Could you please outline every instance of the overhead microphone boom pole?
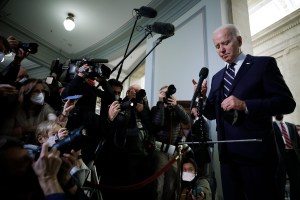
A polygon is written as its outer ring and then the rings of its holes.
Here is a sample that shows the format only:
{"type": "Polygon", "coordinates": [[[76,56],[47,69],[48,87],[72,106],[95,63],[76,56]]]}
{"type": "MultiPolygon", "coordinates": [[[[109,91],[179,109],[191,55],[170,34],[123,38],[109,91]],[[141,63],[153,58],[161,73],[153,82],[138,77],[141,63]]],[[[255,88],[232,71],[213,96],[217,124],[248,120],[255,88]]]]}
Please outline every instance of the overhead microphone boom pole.
{"type": "Polygon", "coordinates": [[[171,36],[166,36],[164,35],[158,38],[156,43],[155,45],[144,57],[133,69],[123,80],[122,83],[123,84],[127,79],[139,66],[145,59],[151,52],[152,54],[152,52],[162,41],[162,40],[167,38],[171,36]]]}
{"type": "Polygon", "coordinates": [[[134,46],[132,50],[130,50],[130,52],[124,56],[122,60],[111,70],[111,74],[116,70],[119,65],[123,63],[126,58],[139,46],[151,33],[150,31],[148,32],[147,33],[135,46],[134,46]]]}
{"type": "MultiPolygon", "coordinates": [[[[155,10],[149,7],[142,6],[140,9],[134,9],[136,12],[136,17],[134,25],[132,29],[130,37],[124,54],[124,58],[126,56],[134,31],[138,20],[143,16],[152,18],[156,17],[157,13],[155,10]]],[[[121,73],[122,68],[124,60],[122,60],[121,65],[118,71],[118,73],[116,79],[117,80],[118,80],[121,73]]]]}

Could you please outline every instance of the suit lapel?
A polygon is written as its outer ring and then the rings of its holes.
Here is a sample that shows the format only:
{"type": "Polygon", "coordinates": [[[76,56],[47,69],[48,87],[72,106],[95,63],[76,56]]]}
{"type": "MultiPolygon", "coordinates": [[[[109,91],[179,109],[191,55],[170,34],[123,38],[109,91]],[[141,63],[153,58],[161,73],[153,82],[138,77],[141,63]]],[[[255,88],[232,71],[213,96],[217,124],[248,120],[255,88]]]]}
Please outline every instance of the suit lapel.
{"type": "Polygon", "coordinates": [[[253,57],[249,55],[247,55],[239,70],[234,79],[233,85],[230,91],[229,92],[230,95],[233,89],[234,91],[234,89],[240,80],[245,76],[247,72],[251,67],[253,64],[253,57]]]}

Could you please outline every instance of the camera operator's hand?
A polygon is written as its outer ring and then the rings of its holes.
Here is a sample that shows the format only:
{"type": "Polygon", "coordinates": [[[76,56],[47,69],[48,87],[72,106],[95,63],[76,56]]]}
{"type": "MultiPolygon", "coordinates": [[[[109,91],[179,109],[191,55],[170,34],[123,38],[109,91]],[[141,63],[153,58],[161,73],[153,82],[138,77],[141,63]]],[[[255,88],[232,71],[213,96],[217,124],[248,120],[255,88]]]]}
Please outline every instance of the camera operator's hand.
{"type": "Polygon", "coordinates": [[[64,153],[62,157],[61,157],[63,162],[62,163],[61,168],[59,172],[59,180],[63,188],[72,194],[75,194],[77,189],[77,186],[74,181],[70,173],[70,170],[71,172],[72,168],[77,167],[77,162],[78,154],[76,151],[72,150],[71,151],[70,153],[64,153]]]}
{"type": "Polygon", "coordinates": [[[170,98],[168,98],[168,104],[172,106],[173,107],[175,107],[177,105],[177,101],[175,97],[174,96],[170,96],[170,98]]]}
{"type": "Polygon", "coordinates": [[[13,36],[9,36],[7,39],[8,42],[10,46],[10,48],[14,50],[18,48],[19,41],[13,36]]]}
{"type": "Polygon", "coordinates": [[[86,71],[91,68],[86,64],[82,65],[78,70],[78,76],[83,77],[86,75],[86,71]]]}
{"type": "Polygon", "coordinates": [[[65,128],[60,128],[62,129],[59,129],[57,134],[60,141],[61,140],[62,140],[69,135],[69,131],[65,128]]]}
{"type": "Polygon", "coordinates": [[[159,100],[160,102],[164,102],[164,98],[166,97],[166,92],[164,91],[160,91],[159,94],[159,100]]]}
{"type": "Polygon", "coordinates": [[[18,94],[18,91],[15,87],[8,84],[0,84],[0,96],[4,96],[18,94]]]}
{"type": "Polygon", "coordinates": [[[193,194],[193,190],[190,190],[190,194],[191,194],[193,200],[204,200],[205,199],[205,195],[204,192],[201,192],[195,196],[194,195],[195,191],[193,194]]]}
{"type": "Polygon", "coordinates": [[[141,103],[137,103],[136,108],[137,112],[142,112],[144,109],[144,105],[141,103]]]}
{"type": "Polygon", "coordinates": [[[28,56],[29,54],[29,52],[27,52],[20,48],[18,48],[19,42],[15,37],[11,36],[10,35],[7,39],[9,43],[12,50],[13,50],[15,54],[14,61],[12,61],[16,64],[20,65],[22,60],[28,56]]]}
{"type": "Polygon", "coordinates": [[[121,110],[120,103],[118,101],[114,101],[110,106],[109,108],[108,115],[108,119],[109,121],[113,121],[118,114],[121,110]]]}
{"type": "Polygon", "coordinates": [[[48,148],[48,143],[44,143],[42,146],[41,152],[39,157],[37,161],[33,162],[32,167],[34,171],[38,178],[41,187],[45,195],[45,196],[50,194],[57,193],[63,193],[63,191],[57,179],[57,175],[62,163],[62,161],[60,157],[60,153],[57,149],[53,148],[49,151],[48,148]]]}

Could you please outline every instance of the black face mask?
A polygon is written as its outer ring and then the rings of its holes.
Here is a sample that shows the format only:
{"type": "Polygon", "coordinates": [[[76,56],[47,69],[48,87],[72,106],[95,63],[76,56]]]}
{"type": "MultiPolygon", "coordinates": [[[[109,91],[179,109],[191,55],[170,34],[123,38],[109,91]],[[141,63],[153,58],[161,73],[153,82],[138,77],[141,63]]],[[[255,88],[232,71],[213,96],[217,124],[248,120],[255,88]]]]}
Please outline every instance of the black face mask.
{"type": "Polygon", "coordinates": [[[276,115],[275,118],[276,120],[281,121],[283,120],[283,115],[276,115]]]}

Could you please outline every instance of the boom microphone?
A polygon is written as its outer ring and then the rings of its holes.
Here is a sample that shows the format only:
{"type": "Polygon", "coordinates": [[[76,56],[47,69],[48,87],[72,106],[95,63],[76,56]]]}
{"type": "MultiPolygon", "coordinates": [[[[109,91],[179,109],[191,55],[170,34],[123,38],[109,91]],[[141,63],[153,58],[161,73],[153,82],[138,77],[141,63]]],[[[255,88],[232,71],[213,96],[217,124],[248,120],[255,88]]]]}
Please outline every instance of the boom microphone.
{"type": "Polygon", "coordinates": [[[92,62],[97,63],[107,63],[110,61],[107,59],[91,59],[92,62]]]}
{"type": "Polygon", "coordinates": [[[209,70],[207,69],[209,68],[203,67],[200,71],[199,76],[199,80],[197,84],[197,86],[192,99],[190,109],[191,109],[195,101],[197,96],[198,96],[199,92],[201,89],[202,84],[204,80],[205,79],[207,78],[209,70]]]}
{"type": "Polygon", "coordinates": [[[150,27],[151,30],[156,33],[168,36],[170,36],[174,35],[175,28],[173,24],[160,22],[154,22],[150,27]]]}
{"type": "Polygon", "coordinates": [[[141,16],[149,18],[155,18],[157,15],[157,11],[154,9],[150,7],[149,7],[144,6],[140,7],[140,9],[133,9],[138,12],[141,16]]]}

